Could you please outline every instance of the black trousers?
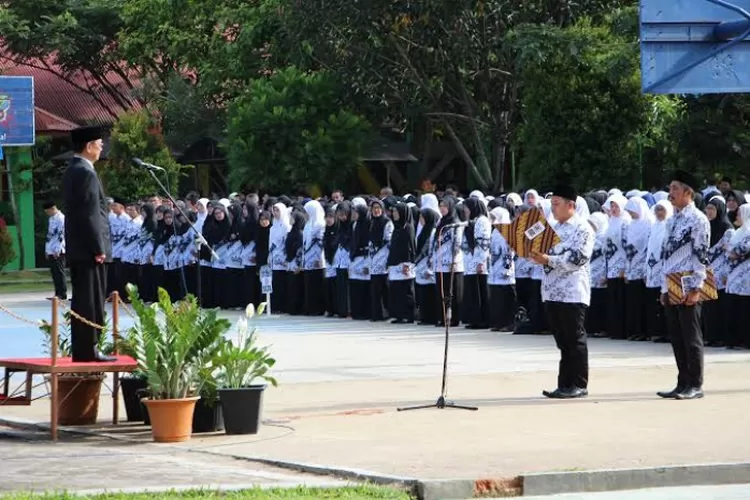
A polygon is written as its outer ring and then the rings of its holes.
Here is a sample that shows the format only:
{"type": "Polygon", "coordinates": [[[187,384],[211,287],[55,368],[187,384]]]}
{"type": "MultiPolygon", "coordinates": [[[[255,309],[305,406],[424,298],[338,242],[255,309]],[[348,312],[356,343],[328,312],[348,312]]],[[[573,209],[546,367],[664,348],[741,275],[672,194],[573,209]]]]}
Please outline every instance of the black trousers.
{"type": "Polygon", "coordinates": [[[644,321],[645,317],[645,303],[646,293],[645,282],[642,280],[635,280],[625,283],[626,303],[626,309],[627,313],[625,317],[626,323],[626,330],[625,332],[627,337],[642,336],[645,334],[646,330],[644,321]]]}
{"type": "Polygon", "coordinates": [[[703,303],[702,319],[704,340],[707,343],[720,343],[725,344],[730,342],[728,326],[730,319],[727,313],[725,304],[727,295],[724,290],[718,290],[718,299],[703,303]]]}
{"type": "Polygon", "coordinates": [[[137,264],[122,262],[122,288],[121,295],[124,301],[130,302],[129,296],[127,292],[127,285],[131,284],[137,287],[140,295],[141,271],[141,266],[137,264]]]}
{"type": "Polygon", "coordinates": [[[244,307],[251,303],[256,307],[263,301],[261,297],[261,284],[257,266],[246,266],[244,268],[241,286],[242,303],[244,307]]]}
{"type": "Polygon", "coordinates": [[[486,328],[489,327],[489,288],[487,282],[487,274],[482,274],[470,275],[464,274],[464,296],[463,309],[464,313],[463,318],[464,323],[470,326],[486,328]]]}
{"type": "Polygon", "coordinates": [[[490,297],[489,301],[490,321],[490,326],[495,329],[502,329],[507,328],[512,329],[514,323],[516,307],[516,290],[514,285],[489,285],[489,291],[490,297]]]}
{"type": "Polygon", "coordinates": [[[529,316],[533,333],[541,333],[548,332],[549,330],[548,322],[541,296],[541,280],[532,279],[529,285],[530,292],[529,301],[529,316]]]}
{"type": "Polygon", "coordinates": [[[371,275],[371,295],[370,295],[372,307],[371,314],[371,320],[376,321],[382,321],[388,318],[390,313],[387,309],[389,304],[388,296],[389,292],[388,287],[388,279],[387,275],[371,275]]]}
{"type": "Polygon", "coordinates": [[[122,264],[120,258],[115,258],[111,263],[107,264],[107,295],[110,296],[115,291],[121,293],[122,288],[121,284],[122,276],[122,264]]]}
{"type": "Polygon", "coordinates": [[[610,338],[617,339],[625,339],[625,321],[627,316],[625,283],[624,279],[619,278],[617,279],[608,279],[607,283],[608,297],[608,312],[609,318],[608,327],[608,331],[610,338]]]}
{"type": "MultiPolygon", "coordinates": [[[[97,263],[93,262],[69,262],[71,276],[72,294],[71,309],[82,317],[99,325],[104,325],[104,306],[106,298],[106,265],[97,263]]],[[[100,330],[85,324],[74,317],[71,320],[71,352],[74,361],[93,361],[97,353],[98,342],[100,337],[100,330]]]]}
{"type": "Polygon", "coordinates": [[[183,269],[185,277],[185,295],[191,295],[198,298],[197,284],[198,278],[198,268],[197,264],[186,265],[183,269]]]}
{"type": "Polygon", "coordinates": [[[702,303],[694,306],[668,305],[665,308],[666,321],[678,370],[678,387],[685,388],[701,388],[703,384],[704,351],[701,327],[701,317],[702,303]]]}
{"type": "Polygon", "coordinates": [[[341,268],[336,270],[336,300],[335,313],[342,318],[348,318],[350,315],[350,299],[349,286],[348,269],[341,268]]]}
{"type": "Polygon", "coordinates": [[[139,282],[138,286],[140,298],[145,302],[155,302],[157,299],[157,290],[160,285],[161,287],[161,267],[158,269],[151,264],[140,264],[139,282]]]}
{"type": "Polygon", "coordinates": [[[286,273],[286,293],[285,304],[286,312],[291,315],[301,315],[304,313],[305,295],[305,283],[303,271],[297,273],[288,271],[286,273]]]}
{"type": "Polygon", "coordinates": [[[727,336],[729,345],[733,347],[750,347],[750,328],[747,327],[750,325],[750,296],[744,296],[733,294],[725,294],[725,314],[728,320],[728,331],[727,336]]]}
{"type": "Polygon", "coordinates": [[[162,283],[159,285],[166,290],[173,302],[179,301],[183,298],[182,289],[182,283],[181,268],[164,270],[162,274],[162,283]]]}
{"type": "Polygon", "coordinates": [[[442,318],[442,312],[438,316],[438,311],[442,311],[442,305],[438,309],[436,286],[435,284],[429,284],[425,285],[415,284],[415,291],[416,301],[419,311],[420,323],[429,324],[436,324],[438,321],[438,317],[442,318]]]}
{"type": "Polygon", "coordinates": [[[587,388],[589,373],[587,339],[584,323],[587,306],[583,304],[555,302],[546,302],[546,311],[556,343],[561,355],[558,376],[558,388],[587,388]]]}
{"type": "Polygon", "coordinates": [[[668,337],[664,309],[660,301],[661,293],[660,288],[645,288],[645,314],[646,332],[648,336],[653,338],[658,337],[668,337]]]}
{"type": "Polygon", "coordinates": [[[48,261],[50,265],[50,270],[53,282],[56,297],[65,300],[67,299],[67,284],[64,270],[65,264],[65,255],[61,255],[56,258],[48,255],[48,261]]]}
{"type": "Polygon", "coordinates": [[[200,284],[201,304],[203,308],[210,309],[217,306],[214,301],[214,294],[213,290],[214,286],[214,268],[208,265],[202,264],[200,268],[201,280],[200,284]]]}
{"type": "Polygon", "coordinates": [[[533,280],[530,278],[517,278],[516,281],[516,287],[518,307],[523,307],[526,311],[528,316],[530,307],[530,298],[532,291],[531,289],[533,280]]]}
{"type": "Polygon", "coordinates": [[[304,270],[304,314],[312,316],[319,316],[325,314],[324,269],[316,269],[314,270],[304,270]]]}
{"type": "Polygon", "coordinates": [[[330,316],[336,315],[337,309],[337,280],[335,276],[333,277],[324,278],[323,283],[323,291],[324,311],[330,316]]]}
{"type": "Polygon", "coordinates": [[[244,268],[228,268],[223,271],[223,277],[216,289],[220,291],[220,300],[219,304],[222,309],[236,309],[248,305],[243,303],[243,292],[242,292],[244,273],[244,268]]]}
{"type": "Polygon", "coordinates": [[[280,313],[284,313],[288,312],[286,307],[287,293],[287,277],[286,279],[287,272],[283,270],[272,270],[272,287],[271,302],[272,312],[277,314],[280,313]]]}
{"type": "Polygon", "coordinates": [[[370,281],[349,279],[349,302],[352,318],[356,320],[365,320],[370,319],[372,310],[372,305],[370,296],[371,292],[371,286],[370,281]]]}
{"type": "Polygon", "coordinates": [[[451,314],[450,325],[454,327],[458,326],[461,320],[464,294],[463,289],[464,281],[462,272],[456,272],[454,273],[436,273],[436,286],[438,310],[438,322],[443,324],[447,318],[444,315],[442,307],[444,297],[452,296],[451,305],[451,314]]]}
{"type": "Polygon", "coordinates": [[[405,320],[413,323],[415,314],[415,303],[414,280],[409,280],[395,280],[389,281],[389,290],[388,295],[390,303],[388,307],[390,314],[394,319],[405,320]]]}
{"type": "Polygon", "coordinates": [[[608,331],[607,325],[608,321],[607,309],[608,305],[607,298],[607,288],[591,288],[591,303],[589,308],[587,308],[586,314],[585,327],[588,334],[596,334],[603,335],[608,331]]]}

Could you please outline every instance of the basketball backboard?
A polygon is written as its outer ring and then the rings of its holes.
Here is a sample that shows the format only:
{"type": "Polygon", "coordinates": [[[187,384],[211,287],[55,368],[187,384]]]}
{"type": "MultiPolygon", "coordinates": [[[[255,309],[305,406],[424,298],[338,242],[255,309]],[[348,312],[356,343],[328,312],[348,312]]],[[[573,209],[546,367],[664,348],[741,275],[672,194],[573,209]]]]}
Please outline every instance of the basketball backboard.
{"type": "Polygon", "coordinates": [[[750,0],[640,0],[640,25],[642,88],[644,93],[673,94],[750,93],[750,0]]]}
{"type": "Polygon", "coordinates": [[[34,93],[33,78],[22,76],[0,76],[0,148],[6,146],[29,146],[34,144],[35,132],[34,99],[34,93]]]}

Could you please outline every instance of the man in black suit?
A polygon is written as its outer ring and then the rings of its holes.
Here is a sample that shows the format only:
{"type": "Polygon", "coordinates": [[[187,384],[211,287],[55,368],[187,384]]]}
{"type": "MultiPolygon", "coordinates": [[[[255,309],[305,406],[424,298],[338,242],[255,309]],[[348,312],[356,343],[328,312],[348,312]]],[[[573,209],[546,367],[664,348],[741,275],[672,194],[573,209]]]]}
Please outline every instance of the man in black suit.
{"type": "MultiPolygon", "coordinates": [[[[62,191],[66,213],[65,236],[66,248],[71,277],[72,293],[71,309],[82,317],[98,325],[104,325],[104,305],[106,297],[106,262],[111,261],[110,229],[108,220],[109,208],[102,186],[94,167],[102,152],[103,146],[103,131],[97,127],[85,127],[74,130],[71,137],[75,156],[70,162],[62,178],[62,191]]],[[[71,348],[73,360],[80,362],[92,362],[115,361],[112,357],[102,355],[98,349],[99,330],[84,323],[73,317],[71,321],[71,348]]]]}

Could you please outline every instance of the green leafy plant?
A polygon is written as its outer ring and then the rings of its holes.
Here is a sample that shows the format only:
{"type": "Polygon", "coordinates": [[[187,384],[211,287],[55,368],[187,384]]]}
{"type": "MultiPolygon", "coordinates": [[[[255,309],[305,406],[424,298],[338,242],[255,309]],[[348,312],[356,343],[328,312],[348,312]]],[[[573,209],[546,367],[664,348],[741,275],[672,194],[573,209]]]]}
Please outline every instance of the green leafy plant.
{"type": "MultiPolygon", "coordinates": [[[[215,363],[218,370],[217,382],[221,388],[242,388],[251,386],[258,379],[265,381],[276,387],[278,381],[269,374],[270,369],[275,365],[276,361],[270,354],[268,345],[260,348],[257,344],[257,327],[248,325],[248,321],[254,322],[255,312],[255,307],[251,304],[246,307],[246,318],[242,317],[237,321],[237,335],[235,341],[226,339],[222,342],[215,359],[215,363]]],[[[267,304],[263,303],[258,308],[257,315],[261,316],[267,304]]]]}
{"type": "Polygon", "coordinates": [[[5,219],[0,216],[0,272],[7,265],[16,258],[15,251],[14,251],[12,238],[9,233],[5,219]]]}
{"type": "Polygon", "coordinates": [[[129,284],[128,291],[132,307],[138,317],[132,331],[133,348],[139,369],[147,378],[149,394],[152,399],[179,399],[198,395],[207,381],[206,374],[211,372],[217,347],[231,326],[229,321],[218,316],[218,311],[202,309],[193,295],[174,305],[165,289],[158,289],[158,302],[148,306],[141,300],[135,286],[129,284]]]}

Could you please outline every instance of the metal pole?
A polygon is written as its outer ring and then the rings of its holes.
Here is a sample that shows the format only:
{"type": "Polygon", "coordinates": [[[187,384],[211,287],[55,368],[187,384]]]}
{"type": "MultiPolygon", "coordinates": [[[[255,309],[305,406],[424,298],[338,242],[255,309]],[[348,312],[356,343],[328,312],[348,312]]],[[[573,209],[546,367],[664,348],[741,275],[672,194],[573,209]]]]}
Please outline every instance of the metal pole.
{"type": "Polygon", "coordinates": [[[50,378],[51,406],[50,423],[51,439],[56,442],[58,438],[58,378],[56,370],[58,351],[58,298],[53,296],[52,301],[51,338],[51,363],[50,378]]]}
{"type": "MultiPolygon", "coordinates": [[[[113,354],[116,358],[119,352],[119,300],[120,300],[118,291],[114,291],[112,294],[112,304],[113,326],[112,333],[114,349],[113,354]]],[[[119,372],[113,372],[113,388],[112,392],[113,404],[113,418],[112,422],[115,426],[119,421],[119,372]]]]}
{"type": "Polygon", "coordinates": [[[722,22],[714,28],[714,37],[719,40],[724,40],[724,41],[733,39],[741,35],[749,29],[750,29],[750,20],[746,19],[741,20],[722,22]]]}

